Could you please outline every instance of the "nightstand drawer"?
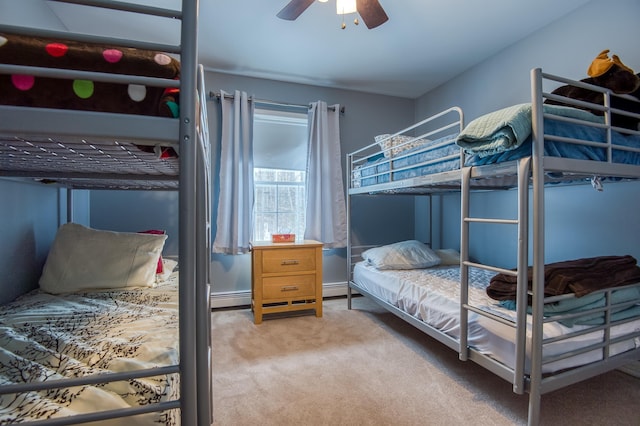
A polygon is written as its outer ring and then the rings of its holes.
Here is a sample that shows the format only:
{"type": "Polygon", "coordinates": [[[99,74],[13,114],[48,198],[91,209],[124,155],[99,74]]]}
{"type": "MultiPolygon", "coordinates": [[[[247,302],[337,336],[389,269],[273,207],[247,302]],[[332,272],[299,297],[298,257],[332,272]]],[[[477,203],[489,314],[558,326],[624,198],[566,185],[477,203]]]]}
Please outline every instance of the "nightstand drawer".
{"type": "Polygon", "coordinates": [[[301,297],[315,297],[315,282],[316,278],[315,274],[310,274],[308,275],[289,276],[279,277],[267,277],[263,278],[263,299],[279,299],[301,297]]]}
{"type": "Polygon", "coordinates": [[[294,248],[290,249],[265,250],[262,257],[262,269],[263,273],[277,273],[288,272],[311,271],[315,270],[316,266],[316,252],[314,248],[294,248]]]}

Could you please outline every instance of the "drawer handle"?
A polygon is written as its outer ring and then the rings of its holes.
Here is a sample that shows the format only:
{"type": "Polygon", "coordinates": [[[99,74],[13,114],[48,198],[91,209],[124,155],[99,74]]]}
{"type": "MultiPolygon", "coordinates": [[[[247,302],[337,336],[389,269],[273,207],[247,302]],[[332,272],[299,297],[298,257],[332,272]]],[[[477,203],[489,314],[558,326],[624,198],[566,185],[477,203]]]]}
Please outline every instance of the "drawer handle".
{"type": "Polygon", "coordinates": [[[281,287],[281,291],[283,292],[292,291],[297,291],[299,289],[298,286],[292,285],[290,286],[285,286],[281,287]]]}
{"type": "Polygon", "coordinates": [[[295,260],[283,260],[281,263],[282,266],[293,265],[298,265],[299,263],[299,261],[294,259],[295,260]]]}

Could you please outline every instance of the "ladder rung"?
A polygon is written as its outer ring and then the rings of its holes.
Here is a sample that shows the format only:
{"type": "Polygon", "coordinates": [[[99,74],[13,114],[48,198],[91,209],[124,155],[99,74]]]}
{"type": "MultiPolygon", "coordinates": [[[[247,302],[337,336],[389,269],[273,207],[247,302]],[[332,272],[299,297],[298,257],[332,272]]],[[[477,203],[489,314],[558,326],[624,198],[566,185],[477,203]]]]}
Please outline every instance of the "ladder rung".
{"type": "Polygon", "coordinates": [[[490,223],[503,224],[517,224],[519,223],[517,219],[500,219],[478,218],[474,218],[469,217],[462,219],[466,222],[490,223]]]}
{"type": "Polygon", "coordinates": [[[463,265],[468,266],[474,267],[508,275],[515,276],[517,275],[517,270],[506,269],[488,265],[486,265],[469,261],[462,261],[463,265]]]}

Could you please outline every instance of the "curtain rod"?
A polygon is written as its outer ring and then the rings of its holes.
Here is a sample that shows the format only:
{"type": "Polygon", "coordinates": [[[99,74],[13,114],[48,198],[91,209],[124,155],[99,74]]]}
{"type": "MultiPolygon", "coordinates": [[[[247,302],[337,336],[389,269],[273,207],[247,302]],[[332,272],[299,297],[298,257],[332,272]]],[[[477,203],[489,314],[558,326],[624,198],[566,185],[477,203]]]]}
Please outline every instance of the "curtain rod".
{"type": "MultiPolygon", "coordinates": [[[[301,108],[307,109],[311,107],[311,104],[307,105],[286,103],[278,102],[274,101],[257,99],[250,95],[249,100],[257,104],[288,108],[301,108]]],[[[212,91],[208,94],[212,100],[215,98],[219,100],[221,96],[221,93],[216,93],[212,91]]],[[[341,106],[339,113],[345,113],[345,106],[341,106]]],[[[233,98],[233,96],[229,94],[224,94],[228,98],[233,98]]],[[[330,106],[328,109],[335,110],[335,107],[330,106]]]]}

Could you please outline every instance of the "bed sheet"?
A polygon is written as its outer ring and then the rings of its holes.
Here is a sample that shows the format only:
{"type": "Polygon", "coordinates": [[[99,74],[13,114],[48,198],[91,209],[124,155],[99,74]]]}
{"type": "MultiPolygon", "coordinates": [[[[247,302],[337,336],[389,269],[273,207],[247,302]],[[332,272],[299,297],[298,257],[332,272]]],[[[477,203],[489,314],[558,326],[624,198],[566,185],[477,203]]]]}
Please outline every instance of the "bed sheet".
{"type": "MultiPolygon", "coordinates": [[[[381,271],[363,262],[355,265],[353,277],[355,283],[372,294],[431,326],[457,339],[460,332],[459,318],[460,314],[460,270],[458,266],[450,266],[398,271],[381,271]]],[[[488,355],[511,368],[515,366],[515,329],[477,314],[469,312],[469,344],[482,353],[488,355]]],[[[472,267],[469,270],[469,301],[472,305],[508,319],[515,321],[515,311],[505,309],[497,302],[487,296],[486,289],[494,272],[472,267]]],[[[592,332],[581,336],[544,345],[543,356],[547,357],[569,352],[573,349],[601,341],[603,332],[592,332]]],[[[600,351],[592,351],[549,363],[543,365],[543,373],[549,373],[599,360],[601,356],[600,351]]],[[[589,328],[585,326],[566,327],[556,322],[551,322],[544,325],[543,338],[557,337],[572,332],[589,328]]],[[[640,329],[640,319],[613,327],[612,337],[618,336],[640,329]]],[[[640,346],[640,337],[613,345],[611,356],[640,346]]],[[[530,372],[531,324],[531,316],[528,315],[526,372],[530,372]]]]}
{"type": "MultiPolygon", "coordinates": [[[[108,372],[123,372],[179,364],[178,337],[178,272],[174,272],[168,279],[149,289],[52,295],[36,290],[0,308],[0,385],[49,380],[108,372]]],[[[117,408],[124,408],[177,399],[179,395],[179,376],[172,374],[90,386],[85,386],[15,395],[0,395],[0,423],[5,424],[45,418],[53,418],[117,408]]],[[[145,425],[156,424],[179,425],[178,409],[101,422],[105,425],[145,425]]]]}

